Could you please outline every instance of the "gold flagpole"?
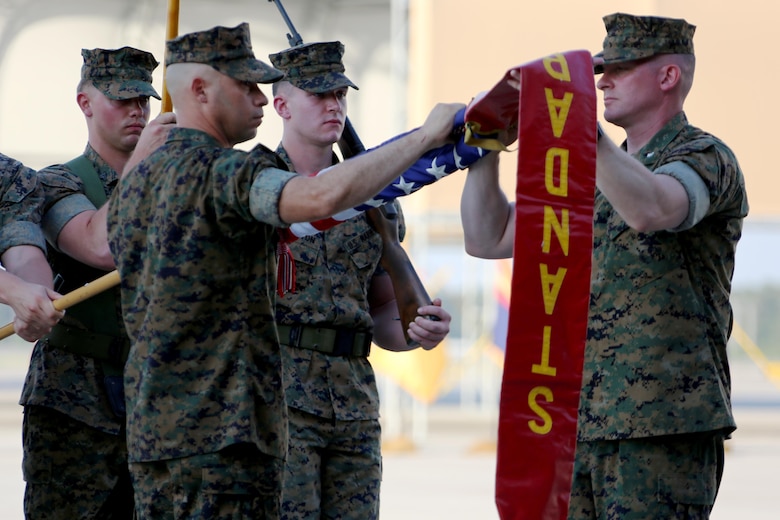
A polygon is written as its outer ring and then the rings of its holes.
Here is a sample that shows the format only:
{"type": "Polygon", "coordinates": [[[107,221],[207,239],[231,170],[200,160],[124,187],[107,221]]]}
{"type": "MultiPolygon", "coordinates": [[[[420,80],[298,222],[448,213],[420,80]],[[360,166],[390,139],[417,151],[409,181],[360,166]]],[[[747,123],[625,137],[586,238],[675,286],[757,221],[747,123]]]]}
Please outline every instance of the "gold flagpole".
{"type": "MultiPolygon", "coordinates": [[[[179,5],[179,0],[168,0],[168,9],[166,31],[166,41],[173,39],[178,35],[179,5]]],[[[165,73],[165,64],[163,64],[163,82],[162,105],[161,112],[172,112],[172,102],[166,86],[165,73]]]]}
{"type": "MultiPolygon", "coordinates": [[[[52,302],[56,310],[64,310],[112,287],[116,286],[120,281],[119,274],[115,269],[98,279],[68,293],[62,297],[57,299],[52,302]]],[[[15,333],[13,322],[0,328],[0,340],[12,335],[15,333]]]]}

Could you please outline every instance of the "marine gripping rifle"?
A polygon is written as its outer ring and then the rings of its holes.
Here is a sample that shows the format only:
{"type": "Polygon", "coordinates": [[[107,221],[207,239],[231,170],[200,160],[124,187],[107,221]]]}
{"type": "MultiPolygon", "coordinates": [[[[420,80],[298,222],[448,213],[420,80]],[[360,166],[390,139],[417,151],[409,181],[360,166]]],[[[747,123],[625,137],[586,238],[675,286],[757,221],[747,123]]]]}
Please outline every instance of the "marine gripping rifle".
{"type": "MultiPolygon", "coordinates": [[[[380,263],[390,276],[394,290],[405,338],[409,347],[421,346],[409,337],[407,331],[408,324],[413,321],[418,314],[417,309],[425,305],[430,305],[432,301],[415,270],[406,252],[400,244],[398,232],[398,212],[391,203],[380,207],[367,210],[366,214],[372,227],[380,234],[383,242],[383,251],[380,263]]],[[[347,116],[338,146],[345,160],[364,152],[365,148],[347,116]]],[[[268,0],[275,4],[290,31],[286,36],[291,47],[304,44],[302,38],[295,28],[280,0],[268,0]]],[[[439,320],[436,316],[431,315],[425,317],[432,320],[439,320]]]]}

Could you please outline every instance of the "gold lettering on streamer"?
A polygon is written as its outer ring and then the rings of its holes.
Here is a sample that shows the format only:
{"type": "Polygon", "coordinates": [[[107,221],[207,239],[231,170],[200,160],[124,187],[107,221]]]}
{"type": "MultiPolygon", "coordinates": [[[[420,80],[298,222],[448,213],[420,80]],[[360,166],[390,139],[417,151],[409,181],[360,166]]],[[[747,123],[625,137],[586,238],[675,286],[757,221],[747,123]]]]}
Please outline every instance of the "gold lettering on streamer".
{"type": "Polygon", "coordinates": [[[550,206],[544,206],[544,222],[542,251],[549,255],[551,245],[552,231],[554,231],[565,257],[568,256],[569,246],[569,210],[565,208],[561,210],[561,220],[558,219],[554,209],[550,206]]]}
{"type": "Polygon", "coordinates": [[[569,150],[555,147],[551,147],[546,153],[545,162],[545,186],[548,192],[552,195],[564,197],[568,197],[568,176],[569,150]],[[558,184],[555,183],[556,175],[555,164],[559,164],[557,179],[558,177],[558,184]]]}
{"type": "Polygon", "coordinates": [[[532,411],[541,419],[541,423],[533,420],[528,420],[528,425],[531,431],[537,434],[542,435],[548,434],[552,429],[553,420],[550,415],[536,400],[538,395],[544,398],[547,403],[553,402],[553,392],[547,387],[541,387],[537,386],[531,390],[528,396],[528,404],[532,411]]]}
{"type": "Polygon", "coordinates": [[[556,138],[561,137],[573,98],[573,93],[569,92],[565,92],[563,99],[558,99],[554,97],[552,89],[545,87],[545,95],[553,133],[556,138]]]}
{"type": "MultiPolygon", "coordinates": [[[[545,151],[544,184],[547,194],[553,197],[568,198],[569,149],[552,146],[545,151]]],[[[543,209],[543,238],[541,246],[541,254],[549,256],[552,252],[553,232],[564,256],[568,258],[570,238],[570,226],[569,209],[563,207],[558,214],[552,205],[545,205],[543,209]]],[[[528,427],[534,434],[545,435],[551,432],[554,424],[552,415],[544,406],[554,401],[553,390],[548,386],[536,386],[528,392],[528,405],[535,418],[528,421],[528,427]]],[[[565,279],[567,267],[559,265],[552,274],[546,262],[539,262],[540,278],[545,315],[550,317],[550,323],[561,323],[561,320],[555,320],[556,303],[565,279]]],[[[552,88],[544,87],[544,93],[550,119],[553,139],[561,139],[574,98],[573,92],[564,92],[561,98],[555,97],[552,88]]],[[[551,364],[553,326],[547,323],[543,328],[539,362],[531,364],[531,373],[549,377],[557,377],[557,368],[551,364]]],[[[572,82],[567,62],[562,53],[543,59],[544,68],[551,78],[559,82],[572,82]]]]}
{"type": "Polygon", "coordinates": [[[550,351],[550,340],[552,329],[550,326],[544,326],[543,333],[543,342],[542,347],[541,360],[539,364],[532,364],[532,373],[555,377],[557,373],[557,369],[555,367],[551,367],[549,363],[550,351]]]}
{"type": "Polygon", "coordinates": [[[553,315],[555,304],[566,274],[567,268],[560,267],[554,275],[548,272],[548,266],[545,264],[540,264],[540,269],[541,281],[545,313],[549,316],[553,315]]]}
{"type": "Polygon", "coordinates": [[[568,63],[562,53],[549,56],[543,59],[543,64],[545,69],[550,76],[555,79],[564,82],[570,82],[571,78],[568,63]]]}

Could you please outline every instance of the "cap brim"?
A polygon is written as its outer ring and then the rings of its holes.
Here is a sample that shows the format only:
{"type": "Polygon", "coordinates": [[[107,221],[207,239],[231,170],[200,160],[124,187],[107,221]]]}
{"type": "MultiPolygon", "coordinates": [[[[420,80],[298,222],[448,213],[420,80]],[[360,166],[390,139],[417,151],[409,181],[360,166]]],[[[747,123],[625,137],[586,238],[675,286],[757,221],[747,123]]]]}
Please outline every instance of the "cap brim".
{"type": "Polygon", "coordinates": [[[245,59],[233,60],[225,62],[212,63],[211,66],[217,70],[237,80],[264,84],[273,83],[280,80],[284,76],[283,72],[259,60],[258,59],[245,59]]]}
{"type": "Polygon", "coordinates": [[[604,52],[602,51],[595,55],[594,58],[603,58],[603,64],[598,65],[594,65],[594,74],[602,74],[604,71],[603,66],[620,63],[638,62],[650,58],[658,54],[651,51],[645,52],[638,56],[619,56],[608,59],[604,58],[604,52]]]}
{"type": "Polygon", "coordinates": [[[291,81],[295,86],[309,93],[319,94],[332,91],[341,88],[351,87],[358,91],[360,89],[348,78],[342,73],[333,72],[308,79],[303,79],[299,78],[291,81]]]}
{"type": "MultiPolygon", "coordinates": [[[[598,64],[600,65],[594,65],[593,70],[594,70],[594,74],[602,74],[603,72],[603,64],[598,64]]],[[[592,56],[594,59],[599,58],[603,59],[603,55],[604,55],[603,51],[602,51],[592,56]]]]}
{"type": "Polygon", "coordinates": [[[146,96],[153,97],[160,101],[161,97],[151,84],[140,80],[129,80],[120,82],[108,81],[93,81],[94,86],[110,99],[119,100],[126,100],[146,96]]]}

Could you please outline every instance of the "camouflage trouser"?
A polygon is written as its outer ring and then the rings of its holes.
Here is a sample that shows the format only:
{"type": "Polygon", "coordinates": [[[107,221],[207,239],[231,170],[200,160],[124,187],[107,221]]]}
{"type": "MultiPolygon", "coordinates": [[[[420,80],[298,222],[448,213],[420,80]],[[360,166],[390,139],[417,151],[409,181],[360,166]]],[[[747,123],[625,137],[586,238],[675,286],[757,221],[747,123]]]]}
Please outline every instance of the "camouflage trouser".
{"type": "Polygon", "coordinates": [[[724,460],[723,439],[721,434],[703,433],[699,434],[668,436],[654,438],[605,441],[579,442],[576,448],[576,457],[568,517],[571,520],[598,519],[603,520],[636,520],[659,519],[696,520],[709,518],[721,480],[724,460]]]}
{"type": "Polygon", "coordinates": [[[381,430],[378,420],[348,421],[335,421],[331,419],[324,419],[293,409],[289,409],[289,449],[284,481],[282,508],[282,519],[287,520],[372,520],[378,518],[381,475],[381,430]]]}
{"type": "Polygon", "coordinates": [[[216,453],[153,462],[131,463],[130,469],[136,494],[136,506],[139,520],[222,520],[232,519],[275,520],[279,518],[279,513],[283,460],[261,453],[255,445],[242,443],[230,446],[216,453]]]}
{"type": "Polygon", "coordinates": [[[124,435],[112,435],[99,431],[54,410],[37,406],[27,406],[25,410],[23,425],[23,475],[27,483],[24,498],[24,510],[27,518],[36,520],[55,519],[70,520],[77,519],[128,520],[133,518],[133,493],[127,465],[127,455],[124,435]]]}

